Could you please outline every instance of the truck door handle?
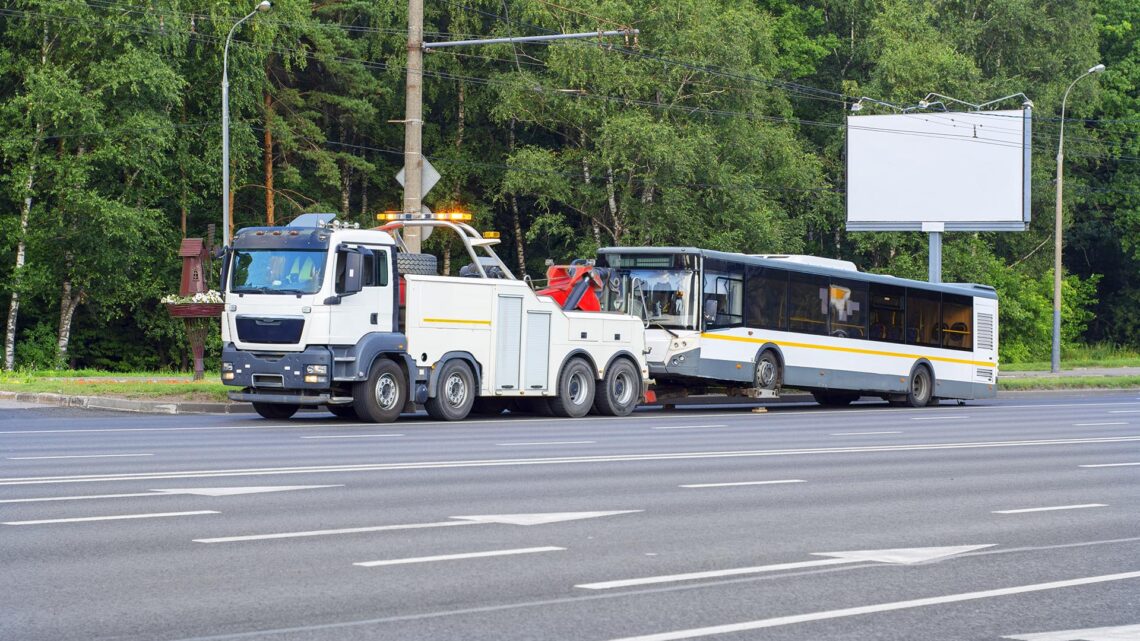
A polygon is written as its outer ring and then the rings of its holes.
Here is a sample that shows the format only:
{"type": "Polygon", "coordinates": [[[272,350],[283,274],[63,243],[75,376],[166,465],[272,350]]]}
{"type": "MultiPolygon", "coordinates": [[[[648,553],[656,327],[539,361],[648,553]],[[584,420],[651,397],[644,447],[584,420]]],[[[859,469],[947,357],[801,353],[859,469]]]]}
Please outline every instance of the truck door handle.
{"type": "Polygon", "coordinates": [[[378,324],[378,313],[372,313],[370,317],[370,323],[374,325],[378,324]]]}

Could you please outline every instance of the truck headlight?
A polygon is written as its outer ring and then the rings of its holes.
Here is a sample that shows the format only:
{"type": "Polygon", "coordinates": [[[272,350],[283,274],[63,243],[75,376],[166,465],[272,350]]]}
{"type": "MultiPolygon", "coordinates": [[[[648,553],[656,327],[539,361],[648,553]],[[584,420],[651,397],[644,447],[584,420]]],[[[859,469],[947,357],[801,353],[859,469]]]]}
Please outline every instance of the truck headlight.
{"type": "Polygon", "coordinates": [[[328,372],[327,365],[306,365],[305,370],[305,375],[327,375],[328,372]]]}

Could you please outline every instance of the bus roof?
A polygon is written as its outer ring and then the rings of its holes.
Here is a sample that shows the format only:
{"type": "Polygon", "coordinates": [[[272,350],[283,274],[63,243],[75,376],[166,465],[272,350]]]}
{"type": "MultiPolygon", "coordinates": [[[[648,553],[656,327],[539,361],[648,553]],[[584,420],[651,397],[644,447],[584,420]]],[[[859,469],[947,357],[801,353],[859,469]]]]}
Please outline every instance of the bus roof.
{"type": "Polygon", "coordinates": [[[607,247],[599,250],[598,254],[679,254],[698,255],[708,258],[747,265],[777,268],[799,273],[805,273],[880,284],[898,286],[984,298],[997,299],[996,291],[989,285],[966,283],[932,283],[886,275],[829,267],[808,262],[794,261],[778,258],[717,251],[691,247],[607,247]]]}

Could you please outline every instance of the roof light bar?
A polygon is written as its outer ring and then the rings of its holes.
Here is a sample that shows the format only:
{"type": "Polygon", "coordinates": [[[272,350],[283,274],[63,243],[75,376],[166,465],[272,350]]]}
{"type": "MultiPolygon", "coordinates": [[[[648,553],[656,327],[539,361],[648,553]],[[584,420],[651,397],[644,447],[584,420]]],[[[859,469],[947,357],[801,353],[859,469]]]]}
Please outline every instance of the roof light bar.
{"type": "Polygon", "coordinates": [[[470,221],[473,217],[471,213],[455,211],[457,212],[438,212],[430,214],[411,214],[400,212],[384,212],[377,215],[377,220],[384,221],[425,220],[464,221],[470,221]]]}

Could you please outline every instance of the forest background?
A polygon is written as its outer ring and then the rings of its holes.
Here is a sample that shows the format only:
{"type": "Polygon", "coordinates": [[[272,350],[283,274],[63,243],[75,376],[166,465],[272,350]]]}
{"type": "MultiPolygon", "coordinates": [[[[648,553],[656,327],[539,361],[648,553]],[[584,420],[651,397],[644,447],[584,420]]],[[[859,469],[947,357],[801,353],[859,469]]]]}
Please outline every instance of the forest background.
{"type": "MultiPolygon", "coordinates": [[[[854,260],[861,269],[926,280],[926,237],[918,233],[846,233],[844,226],[844,122],[859,96],[910,106],[932,91],[975,103],[1022,92],[1033,100],[1033,224],[1023,233],[949,233],[944,241],[944,281],[991,283],[1001,296],[1001,360],[1047,360],[1051,341],[1054,181],[1062,96],[1068,84],[1098,62],[1108,71],[1078,83],[1069,96],[1065,125],[1064,346],[1099,342],[1140,348],[1140,2],[1118,0],[426,0],[426,41],[636,28],[638,37],[441,49],[425,53],[424,151],[444,177],[424,201],[435,210],[461,208],[474,213],[477,228],[500,230],[504,260],[535,278],[542,278],[545,261],[587,257],[607,245],[687,245],[749,253],[807,253],[854,260]]],[[[220,84],[224,36],[256,4],[198,0],[9,0],[0,7],[0,307],[7,321],[6,355],[15,368],[78,367],[124,370],[186,369],[187,350],[182,330],[158,299],[178,290],[180,237],[205,235],[208,223],[220,225],[220,84]]],[[[401,207],[401,191],[393,176],[402,165],[407,3],[369,0],[276,0],[272,10],[241,25],[230,47],[233,206],[235,227],[286,223],[301,212],[338,212],[341,218],[372,226],[376,213],[401,207]]],[[[424,244],[453,273],[459,259],[437,234],[424,244]]]]}

